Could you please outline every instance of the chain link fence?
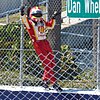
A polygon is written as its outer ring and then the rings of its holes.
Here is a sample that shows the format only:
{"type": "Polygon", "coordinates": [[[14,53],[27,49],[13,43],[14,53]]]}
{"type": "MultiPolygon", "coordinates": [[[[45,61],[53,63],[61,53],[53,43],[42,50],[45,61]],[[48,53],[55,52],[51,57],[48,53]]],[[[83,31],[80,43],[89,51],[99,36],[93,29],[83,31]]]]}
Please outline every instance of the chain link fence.
{"type": "MultiPolygon", "coordinates": [[[[8,0],[6,1],[8,2],[4,1],[0,2],[1,6],[6,5],[2,10],[0,8],[0,85],[2,89],[1,88],[0,96],[0,100],[85,100],[89,99],[90,100],[94,100],[96,97],[96,100],[100,100],[100,96],[97,96],[93,94],[92,96],[87,95],[84,93],[79,95],[77,94],[79,90],[100,90],[100,66],[99,68],[100,62],[100,35],[99,37],[100,31],[100,20],[98,19],[87,19],[83,21],[79,21],[82,19],[78,19],[79,20],[76,24],[70,25],[71,24],[71,20],[75,21],[77,19],[71,19],[67,18],[66,15],[61,16],[58,18],[62,17],[63,21],[63,23],[59,22],[57,22],[57,23],[54,30],[50,30],[48,34],[48,38],[52,46],[56,62],[56,67],[54,70],[57,80],[61,87],[66,90],[65,92],[60,94],[56,94],[55,91],[50,91],[52,92],[45,91],[40,87],[42,82],[42,77],[44,69],[43,70],[42,64],[39,59],[36,53],[35,52],[30,39],[29,36],[21,23],[20,16],[20,12],[21,0],[17,0],[20,2],[16,2],[16,0],[8,0]],[[13,92],[9,92],[9,87],[15,89],[13,92]],[[24,87],[26,90],[24,92],[19,89],[20,86],[24,91],[24,87]],[[66,18],[69,19],[67,23],[64,21],[66,18]],[[32,93],[32,89],[36,91],[41,91],[32,93]],[[54,33],[50,35],[49,33],[54,33]],[[40,92],[43,90],[45,92],[40,92]],[[61,30],[61,32],[58,31],[61,30]],[[11,5],[13,6],[8,6],[11,5]],[[72,93],[67,93],[70,92],[72,93]]],[[[48,9],[50,10],[52,7],[59,10],[57,5],[58,5],[58,0],[54,1],[54,5],[50,3],[52,0],[34,0],[37,1],[32,4],[33,5],[39,4],[44,13],[43,17],[47,20],[51,15],[47,16],[48,14],[48,9]]],[[[66,4],[66,0],[62,0],[61,5],[62,3],[62,7],[60,4],[62,12],[62,14],[65,10],[66,4]]],[[[27,4],[27,0],[26,1],[24,0],[24,3],[27,4]]],[[[59,19],[56,20],[59,21],[59,19]]]]}

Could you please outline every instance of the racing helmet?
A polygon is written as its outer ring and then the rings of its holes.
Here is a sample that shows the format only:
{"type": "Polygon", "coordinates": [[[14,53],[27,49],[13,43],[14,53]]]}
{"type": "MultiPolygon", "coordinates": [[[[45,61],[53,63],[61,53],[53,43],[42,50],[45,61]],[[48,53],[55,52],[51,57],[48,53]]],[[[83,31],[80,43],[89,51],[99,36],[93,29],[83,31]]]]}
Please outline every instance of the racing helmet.
{"type": "Polygon", "coordinates": [[[42,15],[42,11],[38,6],[34,6],[36,7],[31,8],[29,16],[33,21],[34,18],[38,18],[42,17],[43,13],[42,15]]]}

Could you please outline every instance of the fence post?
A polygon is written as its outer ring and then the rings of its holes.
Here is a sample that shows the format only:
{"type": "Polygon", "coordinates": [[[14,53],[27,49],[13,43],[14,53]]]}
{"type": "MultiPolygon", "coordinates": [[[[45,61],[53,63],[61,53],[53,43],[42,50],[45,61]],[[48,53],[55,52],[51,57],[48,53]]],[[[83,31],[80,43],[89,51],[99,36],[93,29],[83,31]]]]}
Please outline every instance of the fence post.
{"type": "MultiPolygon", "coordinates": [[[[23,78],[22,80],[23,76],[22,70],[23,68],[23,34],[24,36],[23,31],[24,33],[22,21],[21,19],[21,29],[20,42],[20,78],[19,76],[20,80],[20,85],[22,88],[22,84],[23,78]]],[[[21,6],[23,6],[23,0],[21,0],[21,6]]]]}
{"type": "MultiPolygon", "coordinates": [[[[23,26],[24,28],[22,21],[21,22],[21,31],[20,44],[20,85],[22,88],[23,84],[23,70],[22,72],[23,68],[23,42],[24,34],[24,30],[23,26]]],[[[34,0],[27,0],[27,5],[28,3],[28,1],[31,3],[30,6],[30,7],[38,5],[39,0],[38,2],[38,0],[36,1],[34,0]]],[[[23,6],[24,1],[22,0],[21,1],[21,6],[23,6]]]]}
{"type": "Polygon", "coordinates": [[[7,13],[6,16],[6,24],[10,23],[9,22],[9,13],[7,13]]]}
{"type": "MultiPolygon", "coordinates": [[[[46,13],[48,12],[48,0],[46,0],[46,13]]],[[[46,14],[46,21],[48,21],[48,15],[46,14]]]]}
{"type": "Polygon", "coordinates": [[[93,27],[92,25],[93,31],[93,64],[95,68],[96,71],[97,69],[97,20],[95,19],[93,19],[93,27]]]}
{"type": "Polygon", "coordinates": [[[100,19],[98,19],[98,32],[97,45],[97,90],[100,91],[100,19]]]}
{"type": "MultiPolygon", "coordinates": [[[[60,50],[61,40],[60,41],[61,33],[61,14],[59,14],[56,18],[56,24],[54,29],[50,31],[49,30],[48,38],[51,43],[51,44],[53,48],[53,49],[58,50],[60,50]]],[[[50,19],[55,10],[56,11],[61,12],[61,8],[62,4],[61,6],[61,0],[48,0],[48,19],[50,19]]]]}

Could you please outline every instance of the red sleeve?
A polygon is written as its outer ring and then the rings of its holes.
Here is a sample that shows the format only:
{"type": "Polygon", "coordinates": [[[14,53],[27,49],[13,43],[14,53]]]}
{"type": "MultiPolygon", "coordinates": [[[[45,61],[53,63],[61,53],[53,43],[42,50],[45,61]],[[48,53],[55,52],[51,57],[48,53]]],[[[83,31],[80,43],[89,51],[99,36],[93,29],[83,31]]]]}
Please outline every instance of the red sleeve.
{"type": "Polygon", "coordinates": [[[54,28],[55,23],[55,19],[51,19],[50,21],[45,22],[47,27],[52,28],[54,28]]]}
{"type": "Polygon", "coordinates": [[[35,42],[36,38],[34,32],[34,27],[32,27],[32,22],[29,20],[28,19],[26,16],[23,16],[22,19],[22,21],[25,26],[27,31],[28,31],[29,35],[33,42],[34,40],[35,42]]]}

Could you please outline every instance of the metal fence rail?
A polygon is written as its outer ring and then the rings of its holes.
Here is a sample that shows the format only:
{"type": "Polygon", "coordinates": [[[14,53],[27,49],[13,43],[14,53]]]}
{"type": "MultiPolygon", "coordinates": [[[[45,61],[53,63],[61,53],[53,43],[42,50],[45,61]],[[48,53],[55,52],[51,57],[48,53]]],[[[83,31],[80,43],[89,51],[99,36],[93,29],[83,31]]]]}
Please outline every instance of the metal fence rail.
{"type": "MultiPolygon", "coordinates": [[[[48,36],[51,44],[54,49],[57,45],[58,41],[59,41],[60,45],[59,50],[55,49],[53,50],[55,59],[56,61],[56,66],[54,70],[57,80],[61,87],[63,88],[75,90],[75,89],[90,90],[100,90],[100,60],[100,35],[99,37],[100,29],[100,20],[93,19],[90,19],[77,23],[68,27],[62,28],[60,26],[61,30],[60,34],[57,34],[58,30],[59,23],[57,23],[54,30],[49,31],[49,33],[55,33],[55,35],[51,34],[50,37],[48,33],[48,36]],[[57,40],[59,36],[59,40],[57,40]]],[[[20,17],[20,11],[18,7],[18,12],[14,14],[10,14],[9,17],[9,24],[1,25],[0,26],[0,86],[18,86],[22,88],[26,86],[29,87],[40,87],[41,85],[43,72],[44,70],[43,66],[35,52],[30,40],[29,36],[26,31],[21,22],[20,17]]],[[[39,4],[40,6],[43,10],[45,14],[46,14],[48,10],[48,6],[52,6],[53,5],[48,4],[49,0],[45,0],[40,2],[40,0],[39,0],[39,4]],[[47,5],[42,5],[45,4],[47,5]]],[[[27,96],[28,93],[24,94],[20,92],[11,100],[15,100],[18,96],[18,100],[20,100],[19,94],[24,95],[28,99],[26,100],[30,100],[27,96]]],[[[54,100],[56,100],[60,95],[64,98],[61,100],[65,100],[69,94],[63,95],[63,94],[56,96],[58,97],[54,96],[54,100]]],[[[4,95],[6,99],[3,100],[5,100],[10,98],[9,96],[5,96],[6,91],[5,89],[4,91],[0,92],[0,96],[4,95]]],[[[40,96],[39,99],[42,100],[41,95],[46,100],[50,97],[46,97],[45,94],[40,92],[40,96]]],[[[36,98],[31,100],[38,100],[37,96],[39,92],[37,92],[30,98],[36,98]]],[[[0,23],[5,23],[6,18],[4,18],[6,17],[0,18],[0,23]]],[[[75,95],[71,94],[72,100],[76,100],[77,96],[77,94],[75,95]]],[[[54,3],[53,8],[56,8],[57,4],[56,0],[54,3]]],[[[65,5],[66,0],[62,0],[62,6],[65,5]]],[[[2,16],[9,13],[5,12],[0,14],[0,16],[2,16]]],[[[81,96],[79,100],[83,100],[81,98],[85,99],[85,96],[81,96]]],[[[16,9],[12,10],[7,11],[12,13],[16,9]]],[[[47,15],[46,16],[42,16],[48,20],[47,15]]],[[[13,92],[9,93],[9,95],[13,94],[13,92]]],[[[68,23],[65,22],[66,27],[68,23]]],[[[53,92],[49,95],[52,96],[53,92]]],[[[92,100],[93,99],[95,98],[91,96],[92,100]]],[[[99,100],[100,96],[96,99],[99,100]]],[[[1,97],[0,100],[2,100],[1,97]]]]}

